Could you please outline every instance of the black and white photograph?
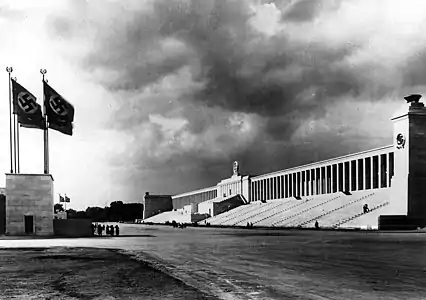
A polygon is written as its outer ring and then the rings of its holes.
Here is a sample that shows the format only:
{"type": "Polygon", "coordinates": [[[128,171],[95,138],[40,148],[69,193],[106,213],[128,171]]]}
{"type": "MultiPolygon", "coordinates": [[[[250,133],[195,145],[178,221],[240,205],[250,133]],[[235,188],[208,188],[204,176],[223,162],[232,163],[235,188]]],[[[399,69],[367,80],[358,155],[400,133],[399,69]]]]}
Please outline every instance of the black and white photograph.
{"type": "Polygon", "coordinates": [[[426,0],[0,0],[0,95],[0,299],[181,300],[426,300],[426,88],[426,0]]]}

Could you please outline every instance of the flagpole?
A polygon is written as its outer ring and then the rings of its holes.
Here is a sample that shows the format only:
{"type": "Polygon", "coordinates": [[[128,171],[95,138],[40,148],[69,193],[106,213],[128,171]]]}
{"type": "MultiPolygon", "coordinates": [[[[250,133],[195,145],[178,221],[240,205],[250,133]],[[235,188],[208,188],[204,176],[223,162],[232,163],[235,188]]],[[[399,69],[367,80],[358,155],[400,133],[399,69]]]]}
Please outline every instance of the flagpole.
{"type": "Polygon", "coordinates": [[[16,131],[16,127],[17,117],[15,113],[13,116],[14,136],[14,159],[15,157],[14,163],[15,173],[19,173],[17,171],[17,146],[16,148],[17,142],[16,138],[17,136],[16,131]]]}
{"type": "Polygon", "coordinates": [[[45,75],[48,71],[45,69],[40,69],[40,73],[42,74],[43,78],[42,77],[43,85],[43,110],[45,126],[44,127],[44,174],[49,174],[49,157],[48,138],[48,126],[47,113],[47,109],[45,104],[46,100],[45,98],[44,87],[45,75]]]}
{"type": "Polygon", "coordinates": [[[20,171],[20,146],[19,129],[19,122],[17,119],[16,126],[16,131],[17,145],[16,143],[17,151],[17,172],[19,175],[20,171]]]}
{"type": "MultiPolygon", "coordinates": [[[[16,157],[17,167],[15,171],[15,172],[19,174],[20,172],[20,146],[19,129],[19,121],[17,115],[16,117],[16,124],[15,122],[16,130],[16,157]]],[[[17,79],[15,76],[14,80],[17,81],[17,79]]]]}
{"type": "Polygon", "coordinates": [[[12,142],[13,137],[12,128],[13,124],[12,123],[12,105],[11,86],[11,72],[13,72],[13,68],[11,67],[6,67],[6,71],[8,72],[9,80],[9,113],[10,137],[10,172],[11,174],[14,173],[13,162],[13,158],[14,156],[12,142]]]}

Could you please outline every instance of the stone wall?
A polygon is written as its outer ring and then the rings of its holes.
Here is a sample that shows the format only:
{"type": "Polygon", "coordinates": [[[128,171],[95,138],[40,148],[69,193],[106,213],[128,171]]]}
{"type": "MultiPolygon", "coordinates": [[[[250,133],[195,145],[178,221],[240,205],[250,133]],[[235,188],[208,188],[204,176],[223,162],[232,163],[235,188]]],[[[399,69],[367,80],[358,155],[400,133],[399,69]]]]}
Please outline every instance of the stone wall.
{"type": "Polygon", "coordinates": [[[53,179],[51,175],[37,174],[6,174],[6,235],[25,235],[25,216],[33,216],[32,234],[37,235],[53,235],[53,209],[54,204],[53,179]]]}
{"type": "Polygon", "coordinates": [[[173,210],[172,199],[173,198],[169,195],[149,195],[147,192],[144,198],[143,202],[144,208],[143,215],[143,219],[146,219],[160,213],[173,210]]]}
{"type": "Polygon", "coordinates": [[[4,195],[0,193],[0,235],[4,235],[5,234],[6,216],[6,202],[5,204],[6,199],[4,195]]]}
{"type": "Polygon", "coordinates": [[[55,236],[70,237],[88,237],[92,236],[92,228],[91,230],[92,221],[89,219],[57,219],[53,220],[54,232],[55,236]]]}
{"type": "Polygon", "coordinates": [[[213,216],[220,214],[233,209],[239,206],[244,204],[244,202],[240,195],[235,196],[220,202],[215,202],[213,205],[213,216]]]}

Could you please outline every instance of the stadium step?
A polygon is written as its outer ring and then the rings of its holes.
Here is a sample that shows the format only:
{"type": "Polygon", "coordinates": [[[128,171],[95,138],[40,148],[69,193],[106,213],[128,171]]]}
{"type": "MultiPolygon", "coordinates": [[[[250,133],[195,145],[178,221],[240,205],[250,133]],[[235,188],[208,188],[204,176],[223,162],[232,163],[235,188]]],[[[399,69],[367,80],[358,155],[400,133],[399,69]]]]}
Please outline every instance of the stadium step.
{"type": "Polygon", "coordinates": [[[344,219],[340,221],[332,226],[333,228],[337,228],[342,225],[351,221],[355,219],[368,214],[390,204],[388,201],[376,206],[375,206],[365,213],[359,213],[349,218],[344,219]]]}
{"type": "Polygon", "coordinates": [[[360,201],[364,200],[374,195],[374,193],[372,193],[365,196],[361,197],[353,201],[347,203],[341,206],[328,211],[308,220],[305,221],[298,224],[296,225],[298,226],[302,226],[319,219],[325,216],[329,215],[334,212],[345,208],[360,201]]]}
{"type": "Polygon", "coordinates": [[[249,222],[255,224],[259,222],[257,220],[256,222],[256,217],[262,216],[263,214],[267,213],[268,217],[270,215],[275,215],[275,213],[269,214],[272,211],[279,207],[284,206],[288,203],[288,201],[276,200],[275,199],[275,203],[271,202],[275,205],[268,206],[266,207],[262,207],[262,209],[258,211],[254,214],[249,216],[247,216],[243,219],[235,222],[233,225],[244,225],[245,222],[249,222]]]}
{"type": "MultiPolygon", "coordinates": [[[[299,216],[308,211],[318,207],[324,205],[341,197],[342,197],[342,195],[338,195],[338,196],[322,202],[318,204],[308,208],[302,210],[297,213],[286,217],[278,221],[271,224],[273,226],[275,226],[288,221],[293,218],[299,216]]],[[[290,208],[291,209],[301,205],[306,204],[306,202],[300,204],[290,208]]]]}
{"type": "MultiPolygon", "coordinates": [[[[308,198],[302,202],[292,206],[288,207],[287,207],[276,212],[272,214],[269,214],[264,217],[261,219],[254,222],[252,223],[255,224],[256,224],[266,220],[272,218],[277,215],[278,215],[302,205],[309,201],[313,200],[315,198],[308,198]]],[[[288,204],[288,202],[285,203],[288,204]]]]}

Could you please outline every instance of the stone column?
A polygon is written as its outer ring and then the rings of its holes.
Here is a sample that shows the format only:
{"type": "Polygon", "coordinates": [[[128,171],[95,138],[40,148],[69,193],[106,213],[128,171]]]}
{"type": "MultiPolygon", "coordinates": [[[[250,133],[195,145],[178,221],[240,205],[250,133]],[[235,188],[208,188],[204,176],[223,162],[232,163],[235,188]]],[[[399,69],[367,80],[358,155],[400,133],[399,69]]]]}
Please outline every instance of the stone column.
{"type": "Polygon", "coordinates": [[[373,164],[374,166],[373,160],[373,156],[371,156],[370,159],[370,185],[372,190],[374,187],[374,173],[373,170],[374,172],[373,164]]]}
{"type": "Polygon", "coordinates": [[[306,170],[305,172],[306,184],[306,196],[311,196],[310,193],[310,170],[306,170]]]}
{"type": "Polygon", "coordinates": [[[324,194],[327,194],[328,192],[328,169],[326,164],[324,167],[324,185],[323,190],[324,188],[324,194]]]}
{"type": "Polygon", "coordinates": [[[318,191],[317,193],[317,176],[316,167],[312,170],[313,176],[313,195],[317,195],[318,191]]]}
{"type": "Polygon", "coordinates": [[[367,157],[365,157],[363,161],[364,169],[364,188],[366,191],[367,187],[367,183],[369,176],[367,172],[367,157]]]}
{"type": "Polygon", "coordinates": [[[359,189],[359,168],[358,157],[355,161],[355,178],[356,176],[355,181],[355,191],[358,191],[359,189]]]}
{"type": "Polygon", "coordinates": [[[276,184],[276,178],[275,176],[271,178],[272,184],[271,195],[271,199],[275,199],[276,187],[277,189],[276,184]]]}
{"type": "MultiPolygon", "coordinates": [[[[337,192],[339,192],[343,189],[340,188],[340,181],[342,181],[342,174],[340,174],[340,163],[337,163],[336,181],[337,187],[337,192]]],[[[342,168],[343,170],[343,167],[342,168]]]]}

